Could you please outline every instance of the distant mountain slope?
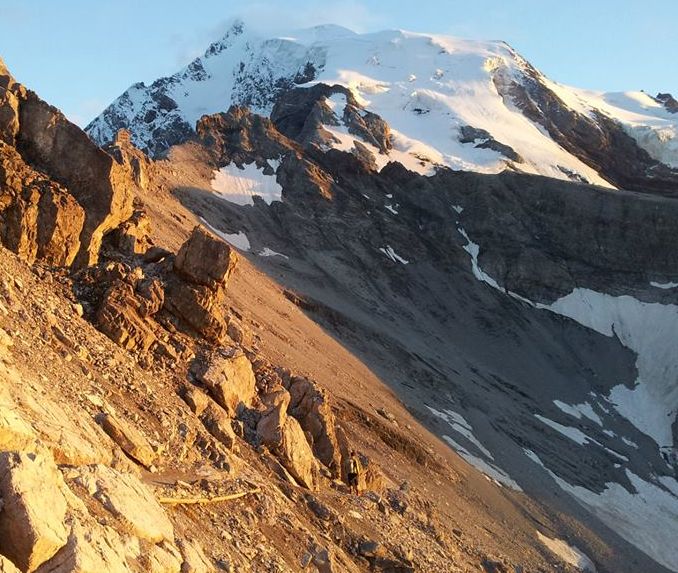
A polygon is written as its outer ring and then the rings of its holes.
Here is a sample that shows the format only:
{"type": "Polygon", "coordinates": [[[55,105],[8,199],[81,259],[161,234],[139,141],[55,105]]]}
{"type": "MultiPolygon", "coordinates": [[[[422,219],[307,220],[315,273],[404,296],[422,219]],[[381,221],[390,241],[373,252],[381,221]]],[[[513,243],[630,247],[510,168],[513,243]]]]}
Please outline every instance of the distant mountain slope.
{"type": "MultiPolygon", "coordinates": [[[[200,116],[227,110],[231,104],[245,105],[260,113],[269,114],[280,96],[294,86],[308,87],[320,83],[347,87],[360,107],[383,118],[390,127],[391,150],[382,150],[381,164],[394,159],[421,173],[431,174],[436,166],[495,174],[506,169],[614,187],[634,187],[638,180],[652,175],[658,188],[672,187],[663,181],[676,175],[657,162],[678,167],[677,117],[660,101],[641,93],[599,94],[568,88],[550,81],[504,42],[482,42],[400,31],[359,34],[333,25],[298,31],[285,37],[263,38],[248,30],[242,22],[236,22],[227,33],[185,68],[148,86],[135,83],[85,129],[100,144],[111,141],[118,128],[130,129],[134,143],[155,156],[192,136],[200,116]]],[[[340,129],[333,129],[334,145],[340,148],[353,144],[340,129]]]]}

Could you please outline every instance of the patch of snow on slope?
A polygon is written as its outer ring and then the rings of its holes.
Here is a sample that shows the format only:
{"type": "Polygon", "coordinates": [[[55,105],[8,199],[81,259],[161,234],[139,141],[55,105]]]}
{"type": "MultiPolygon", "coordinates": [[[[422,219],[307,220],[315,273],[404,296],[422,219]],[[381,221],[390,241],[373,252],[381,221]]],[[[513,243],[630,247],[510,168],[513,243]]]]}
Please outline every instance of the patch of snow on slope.
{"type": "Polygon", "coordinates": [[[523,491],[521,487],[507,474],[495,465],[488,462],[478,457],[473,455],[465,448],[449,436],[443,434],[442,438],[468,463],[487,476],[499,483],[519,492],[523,491]]]}
{"type": "MultiPolygon", "coordinates": [[[[214,177],[211,183],[211,188],[224,199],[239,205],[254,205],[253,199],[255,195],[259,196],[269,205],[274,201],[282,201],[282,188],[277,182],[275,175],[264,175],[264,168],[260,168],[254,163],[244,165],[242,170],[232,163],[214,172],[214,177]]],[[[280,164],[276,161],[269,161],[275,171],[280,164]]]]}
{"type": "Polygon", "coordinates": [[[486,456],[493,461],[494,458],[490,452],[479,442],[473,433],[473,429],[463,416],[451,410],[439,411],[427,405],[428,409],[432,414],[448,423],[455,431],[459,433],[472,443],[486,456]]]}
{"type": "Polygon", "coordinates": [[[626,540],[644,552],[657,562],[673,571],[678,571],[678,553],[675,549],[675,541],[678,537],[678,491],[675,485],[667,486],[668,481],[676,481],[672,478],[659,478],[657,484],[645,481],[627,469],[625,473],[634,491],[630,491],[617,482],[609,482],[601,493],[596,493],[580,486],[573,486],[550,471],[535,453],[524,449],[526,456],[546,470],[561,488],[572,495],[579,503],[593,512],[600,520],[626,540]]]}
{"type": "Polygon", "coordinates": [[[256,254],[259,256],[266,257],[277,256],[281,257],[285,259],[289,259],[289,257],[288,256],[278,252],[274,251],[268,247],[264,247],[261,251],[256,254]]]}
{"type": "MultiPolygon", "coordinates": [[[[496,465],[470,453],[468,449],[460,444],[448,435],[441,436],[463,459],[490,478],[517,491],[523,491],[520,487],[509,475],[496,465]]],[[[490,451],[485,448],[479,440],[474,435],[472,426],[461,414],[448,409],[440,411],[429,406],[426,408],[435,416],[445,421],[453,430],[461,435],[478,449],[485,457],[494,462],[494,458],[490,451]]]]}
{"type": "Polygon", "coordinates": [[[479,265],[478,258],[480,251],[479,245],[471,240],[466,232],[463,228],[459,227],[458,232],[466,239],[467,244],[462,247],[471,257],[472,270],[475,277],[480,281],[484,282],[503,293],[528,304],[534,306],[533,302],[511,291],[508,291],[499,286],[495,279],[483,271],[479,265]]]}
{"type": "Polygon", "coordinates": [[[628,458],[606,447],[601,443],[585,434],[580,429],[562,425],[554,421],[535,413],[535,417],[558,432],[579,444],[580,445],[585,445],[592,443],[597,445],[609,453],[620,459],[628,462],[628,458]]]}
{"type": "Polygon", "coordinates": [[[208,228],[213,233],[225,241],[242,251],[250,251],[250,243],[246,234],[241,231],[237,233],[230,234],[219,230],[209,224],[202,216],[200,219],[204,226],[208,228]]]}
{"type": "Polygon", "coordinates": [[[553,402],[561,411],[580,420],[583,416],[593,421],[602,427],[603,423],[599,416],[595,412],[590,404],[587,401],[581,404],[571,405],[565,403],[559,400],[554,400],[553,402]]]}
{"type": "Polygon", "coordinates": [[[390,245],[388,245],[384,248],[378,248],[381,252],[394,262],[399,262],[404,265],[409,264],[409,261],[405,259],[398,255],[390,245]]]}
{"type": "Polygon", "coordinates": [[[556,430],[558,432],[579,444],[580,445],[584,445],[590,442],[598,443],[597,442],[576,428],[562,425],[554,421],[535,413],[535,417],[545,424],[556,430]]]}
{"type": "Polygon", "coordinates": [[[663,289],[672,289],[678,287],[678,283],[672,282],[665,283],[661,283],[655,282],[654,281],[650,283],[650,285],[656,288],[663,289]]]}
{"type": "Polygon", "coordinates": [[[556,538],[550,538],[537,531],[537,536],[540,542],[544,544],[552,553],[560,558],[565,562],[584,572],[597,573],[595,566],[589,557],[576,547],[571,546],[564,541],[556,538]]]}

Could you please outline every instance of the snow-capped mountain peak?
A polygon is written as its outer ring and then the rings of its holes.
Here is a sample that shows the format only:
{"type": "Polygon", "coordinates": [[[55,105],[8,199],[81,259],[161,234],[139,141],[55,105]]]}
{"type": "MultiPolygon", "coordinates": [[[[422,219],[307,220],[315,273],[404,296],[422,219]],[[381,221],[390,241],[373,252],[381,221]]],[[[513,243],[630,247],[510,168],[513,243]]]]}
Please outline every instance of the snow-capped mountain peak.
{"type": "MultiPolygon", "coordinates": [[[[360,34],[339,26],[325,25],[266,38],[251,30],[239,19],[199,57],[173,76],[159,79],[150,85],[134,84],[86,128],[98,143],[110,141],[121,126],[130,130],[134,143],[155,155],[193,135],[196,123],[203,115],[226,111],[231,104],[245,105],[268,116],[281,95],[295,87],[310,87],[318,83],[347,87],[360,107],[381,117],[390,127],[392,142],[389,152],[368,147],[381,167],[389,161],[399,161],[412,170],[430,175],[438,166],[493,174],[506,169],[614,187],[636,179],[659,162],[671,167],[678,167],[677,119],[661,102],[643,94],[604,94],[564,87],[546,78],[505,42],[467,40],[446,36],[394,30],[360,34]],[[600,149],[613,144],[633,155],[633,169],[600,157],[600,149]]],[[[348,150],[353,147],[354,136],[330,127],[337,148],[348,150]]],[[[605,149],[618,157],[620,151],[605,149]]]]}

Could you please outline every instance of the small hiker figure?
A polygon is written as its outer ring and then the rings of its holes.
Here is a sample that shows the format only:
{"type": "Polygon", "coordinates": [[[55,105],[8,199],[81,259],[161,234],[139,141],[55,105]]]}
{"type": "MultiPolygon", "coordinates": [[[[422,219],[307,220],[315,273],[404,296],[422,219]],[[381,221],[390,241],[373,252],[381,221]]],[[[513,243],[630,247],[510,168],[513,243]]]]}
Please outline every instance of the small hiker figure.
{"type": "Polygon", "coordinates": [[[351,492],[357,495],[359,492],[359,480],[362,467],[361,463],[355,451],[351,451],[348,462],[348,484],[350,488],[351,492]]]}

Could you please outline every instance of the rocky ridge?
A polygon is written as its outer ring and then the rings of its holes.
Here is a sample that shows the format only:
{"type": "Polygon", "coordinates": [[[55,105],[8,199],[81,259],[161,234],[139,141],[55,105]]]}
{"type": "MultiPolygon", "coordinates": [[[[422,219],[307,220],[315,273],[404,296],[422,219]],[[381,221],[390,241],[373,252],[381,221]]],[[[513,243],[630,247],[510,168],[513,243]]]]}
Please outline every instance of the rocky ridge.
{"type": "Polygon", "coordinates": [[[96,263],[103,237],[133,216],[133,198],[136,185],[130,165],[117,161],[98,147],[78,128],[69,122],[59,111],[45,103],[34,93],[17,84],[4,66],[0,63],[0,114],[3,120],[0,140],[3,219],[3,244],[31,261],[38,257],[58,266],[83,266],[96,263]]]}

